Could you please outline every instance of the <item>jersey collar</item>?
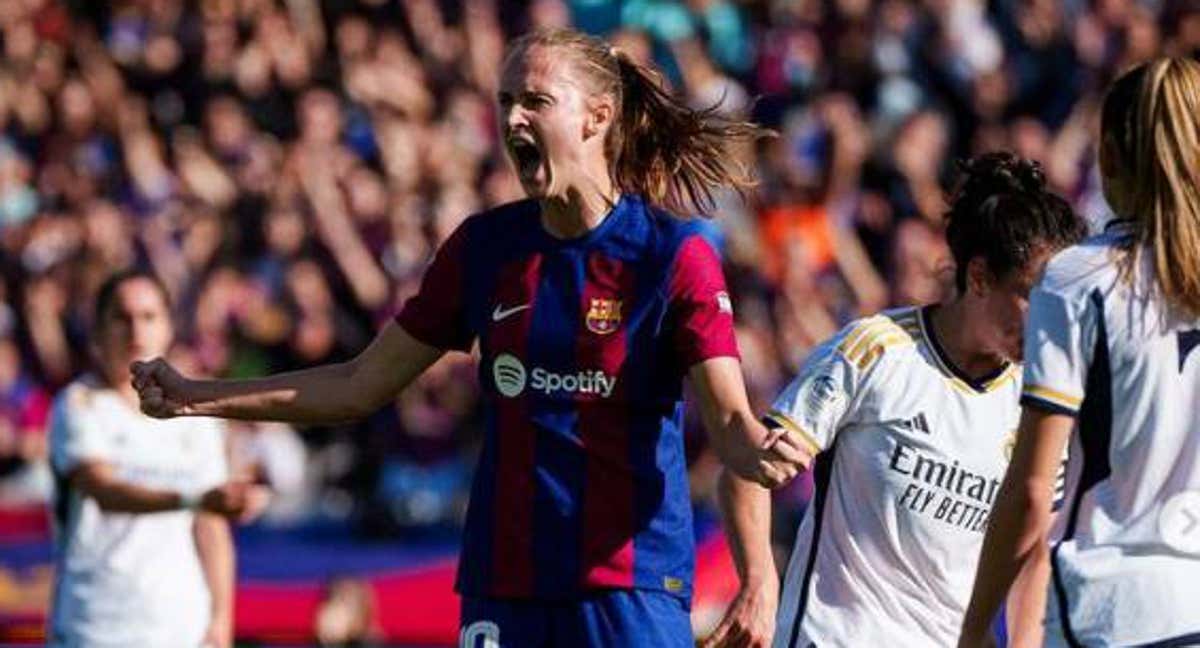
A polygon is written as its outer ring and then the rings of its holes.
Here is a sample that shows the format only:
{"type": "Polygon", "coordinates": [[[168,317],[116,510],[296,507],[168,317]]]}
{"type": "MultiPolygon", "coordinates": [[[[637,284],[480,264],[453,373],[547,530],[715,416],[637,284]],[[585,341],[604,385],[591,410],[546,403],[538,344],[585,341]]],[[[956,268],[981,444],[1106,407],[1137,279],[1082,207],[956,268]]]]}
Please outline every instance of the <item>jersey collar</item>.
{"type": "Polygon", "coordinates": [[[932,304],[919,308],[919,320],[921,333],[932,351],[936,364],[951,380],[960,383],[976,393],[986,393],[993,390],[1002,383],[1012,368],[1012,363],[1006,362],[995,370],[979,378],[974,378],[959,368],[952,360],[937,337],[930,317],[937,304],[932,304]]]}
{"type": "Polygon", "coordinates": [[[1106,223],[1103,232],[1110,233],[1114,232],[1124,234],[1132,233],[1132,230],[1136,224],[1135,219],[1129,218],[1115,218],[1106,223]]]}

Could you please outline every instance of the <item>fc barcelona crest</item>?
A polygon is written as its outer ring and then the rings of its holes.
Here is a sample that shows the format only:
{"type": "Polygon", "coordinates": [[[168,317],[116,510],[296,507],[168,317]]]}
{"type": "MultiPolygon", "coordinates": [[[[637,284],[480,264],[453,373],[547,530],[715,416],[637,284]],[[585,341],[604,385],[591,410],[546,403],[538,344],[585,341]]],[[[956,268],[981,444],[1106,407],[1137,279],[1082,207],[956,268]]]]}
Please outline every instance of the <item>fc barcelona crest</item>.
{"type": "Polygon", "coordinates": [[[593,298],[590,301],[590,306],[585,318],[587,328],[592,332],[603,335],[611,333],[619,327],[621,320],[621,300],[593,298]]]}

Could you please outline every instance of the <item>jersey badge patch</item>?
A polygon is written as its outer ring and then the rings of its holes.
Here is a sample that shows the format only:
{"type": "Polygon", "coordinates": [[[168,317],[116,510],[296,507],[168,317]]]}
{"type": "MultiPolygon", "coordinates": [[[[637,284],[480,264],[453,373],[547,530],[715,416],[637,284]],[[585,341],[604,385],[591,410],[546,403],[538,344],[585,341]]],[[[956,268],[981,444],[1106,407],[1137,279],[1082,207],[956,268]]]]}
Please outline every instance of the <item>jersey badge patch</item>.
{"type": "Polygon", "coordinates": [[[823,422],[825,417],[840,407],[845,401],[845,397],[840,388],[836,379],[829,375],[820,375],[812,383],[811,388],[805,398],[805,407],[808,421],[817,422],[823,422]]]}
{"type": "Polygon", "coordinates": [[[585,318],[586,327],[594,333],[602,335],[610,334],[619,328],[621,321],[621,300],[598,298],[591,298],[590,306],[585,318]]]}
{"type": "Polygon", "coordinates": [[[733,308],[731,300],[727,292],[721,291],[716,294],[716,300],[718,307],[718,312],[731,315],[733,314],[733,308]]]}

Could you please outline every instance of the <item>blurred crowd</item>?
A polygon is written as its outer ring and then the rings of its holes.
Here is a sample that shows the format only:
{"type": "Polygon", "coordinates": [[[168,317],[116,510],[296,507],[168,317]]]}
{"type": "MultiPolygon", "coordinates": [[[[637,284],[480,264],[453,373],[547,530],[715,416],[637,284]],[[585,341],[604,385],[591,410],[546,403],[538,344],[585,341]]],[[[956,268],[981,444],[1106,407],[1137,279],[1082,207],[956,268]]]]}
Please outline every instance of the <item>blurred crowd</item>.
{"type": "MultiPolygon", "coordinates": [[[[506,40],[533,27],[569,25],[609,37],[625,52],[664,71],[665,82],[695,105],[754,118],[780,133],[743,154],[761,180],[749,200],[723,196],[713,222],[734,296],[745,370],[756,407],[763,408],[811,347],[850,319],[895,304],[936,301],[946,293],[950,268],[940,222],[957,159],[1001,147],[1043,162],[1050,183],[1095,224],[1108,217],[1098,191],[1094,144],[1100,91],[1123,66],[1162,52],[1184,55],[1200,53],[1200,0],[192,0],[3,0],[0,8],[0,503],[47,498],[45,425],[52,394],[88,367],[92,293],[110,272],[133,265],[150,267],[165,281],[173,298],[179,342],[173,358],[194,375],[251,376],[348,358],[364,346],[415,287],[432,251],[468,214],[521,196],[498,142],[492,101],[506,40]]],[[[349,521],[366,533],[389,534],[458,520],[479,434],[474,360],[459,353],[445,358],[382,412],[359,424],[296,429],[285,425],[238,424],[232,429],[236,471],[272,484],[280,493],[271,518],[280,524],[322,518],[349,521]]],[[[715,461],[696,434],[691,449],[698,500],[710,489],[715,461]]]]}

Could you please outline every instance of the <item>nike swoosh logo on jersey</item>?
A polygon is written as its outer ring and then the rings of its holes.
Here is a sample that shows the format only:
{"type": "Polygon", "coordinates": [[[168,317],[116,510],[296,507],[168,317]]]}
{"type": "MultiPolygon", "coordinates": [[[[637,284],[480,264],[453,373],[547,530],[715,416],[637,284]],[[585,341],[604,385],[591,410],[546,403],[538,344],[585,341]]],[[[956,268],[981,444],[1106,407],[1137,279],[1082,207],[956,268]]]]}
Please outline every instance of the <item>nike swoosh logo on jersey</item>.
{"type": "Polygon", "coordinates": [[[506,309],[498,304],[492,314],[492,322],[498,322],[516,313],[527,309],[531,307],[531,304],[525,304],[512,307],[506,309]]]}

